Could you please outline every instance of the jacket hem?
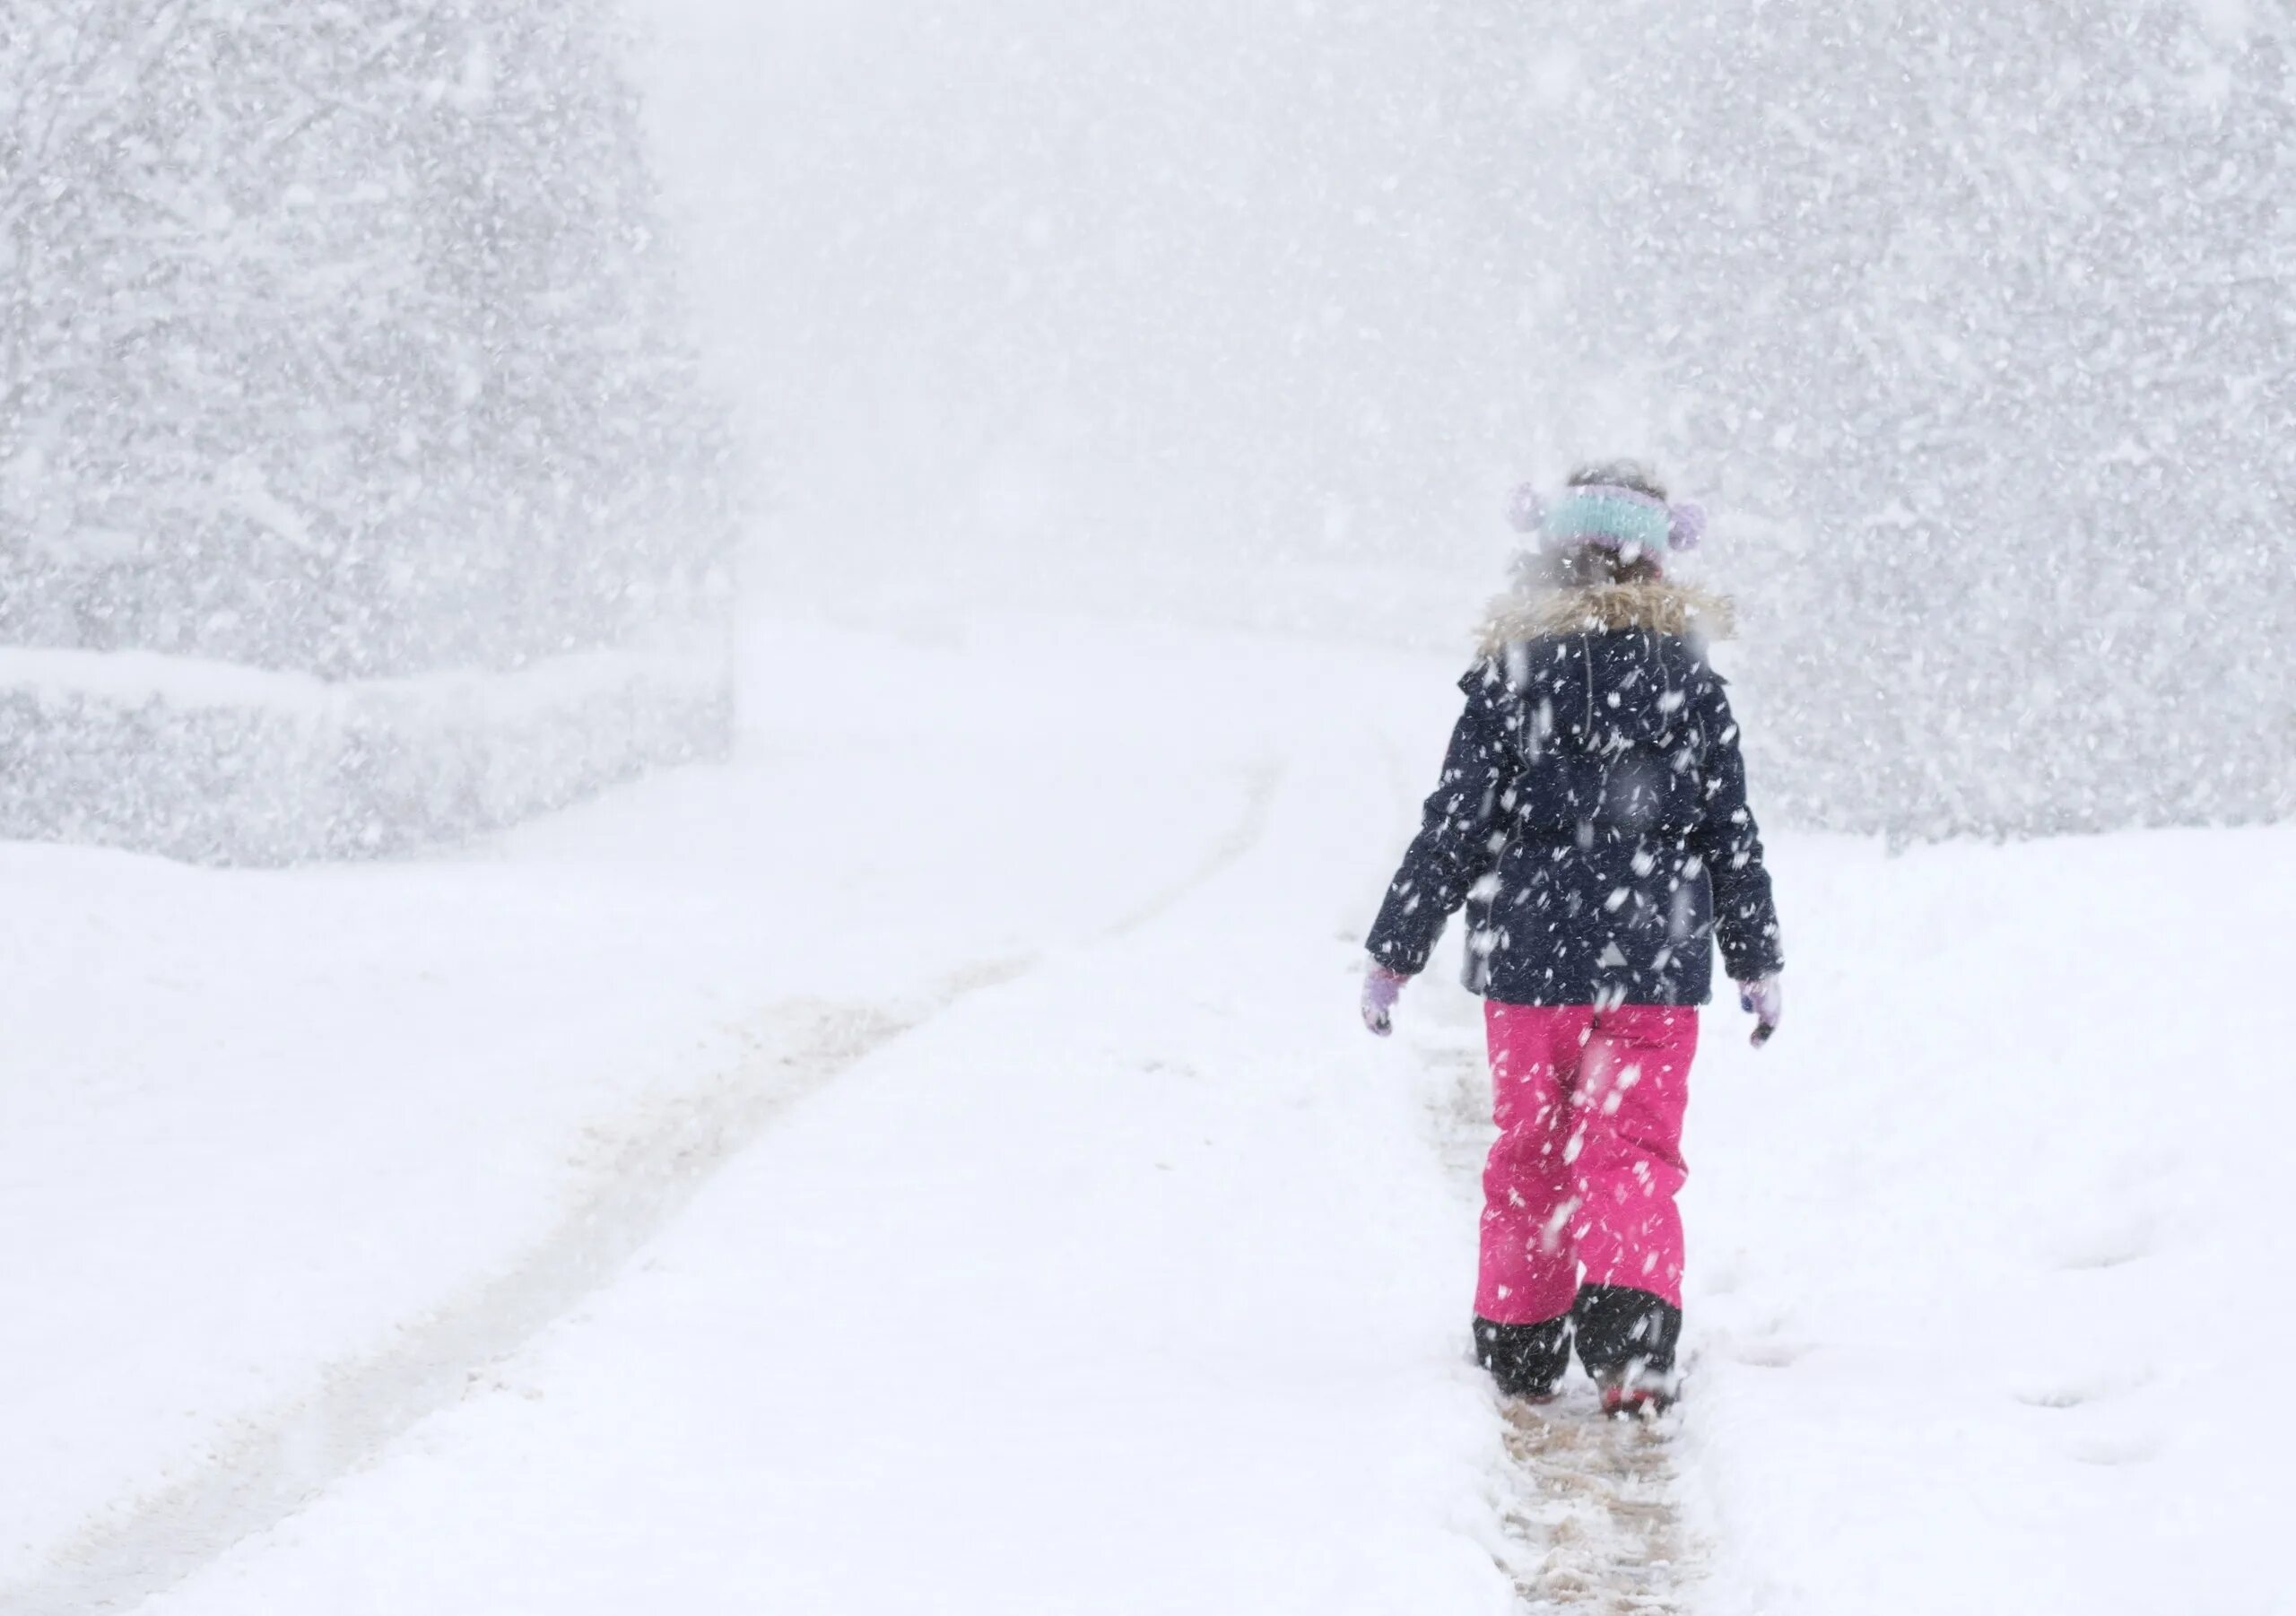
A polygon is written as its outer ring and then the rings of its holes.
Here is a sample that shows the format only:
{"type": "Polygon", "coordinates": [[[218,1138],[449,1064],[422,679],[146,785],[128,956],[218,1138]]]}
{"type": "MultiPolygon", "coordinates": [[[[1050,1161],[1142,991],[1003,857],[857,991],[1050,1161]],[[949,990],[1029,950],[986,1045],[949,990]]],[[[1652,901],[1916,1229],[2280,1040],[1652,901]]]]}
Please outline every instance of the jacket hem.
{"type": "Polygon", "coordinates": [[[1660,998],[1630,996],[1614,999],[1587,995],[1518,995],[1468,985],[1470,992],[1489,1002],[1526,1008],[1617,1007],[1698,1009],[1713,1003],[1711,989],[1698,996],[1680,995],[1660,998]]]}

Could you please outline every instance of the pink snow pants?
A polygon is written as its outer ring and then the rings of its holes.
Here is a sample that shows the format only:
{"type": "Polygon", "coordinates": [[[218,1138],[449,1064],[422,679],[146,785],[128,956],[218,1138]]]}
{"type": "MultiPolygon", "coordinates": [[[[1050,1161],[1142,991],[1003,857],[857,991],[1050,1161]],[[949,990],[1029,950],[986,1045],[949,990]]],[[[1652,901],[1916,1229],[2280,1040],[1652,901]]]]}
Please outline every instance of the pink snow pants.
{"type": "Polygon", "coordinates": [[[1674,1198],[1687,1177],[1679,1142],[1698,1031],[1698,1012],[1690,1007],[1536,1007],[1486,1002],[1488,1039],[1499,1135],[1487,1160],[1476,1313],[1494,1324],[1535,1324],[1568,1314],[1582,1282],[1644,1290],[1680,1308],[1684,1237],[1674,1198]]]}

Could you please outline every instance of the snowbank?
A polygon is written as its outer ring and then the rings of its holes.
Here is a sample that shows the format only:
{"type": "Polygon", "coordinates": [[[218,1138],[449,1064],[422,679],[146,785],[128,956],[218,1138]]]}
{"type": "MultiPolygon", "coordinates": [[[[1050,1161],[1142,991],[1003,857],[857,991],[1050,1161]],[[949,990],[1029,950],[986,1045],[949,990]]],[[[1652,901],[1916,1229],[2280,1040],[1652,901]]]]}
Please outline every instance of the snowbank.
{"type": "Polygon", "coordinates": [[[474,672],[334,682],[301,673],[149,653],[0,647],[0,748],[11,763],[0,784],[0,837],[122,846],[210,864],[259,864],[370,856],[474,835],[561,805],[650,767],[722,755],[729,737],[731,693],[726,653],[601,651],[551,658],[507,673],[474,672]]]}

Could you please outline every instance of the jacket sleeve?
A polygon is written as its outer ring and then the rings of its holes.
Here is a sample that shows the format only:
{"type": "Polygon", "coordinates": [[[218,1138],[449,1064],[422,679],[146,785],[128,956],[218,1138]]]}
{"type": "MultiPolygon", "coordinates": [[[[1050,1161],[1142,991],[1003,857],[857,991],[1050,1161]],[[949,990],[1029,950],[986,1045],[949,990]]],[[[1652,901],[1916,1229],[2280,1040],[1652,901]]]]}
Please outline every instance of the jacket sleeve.
{"type": "Polygon", "coordinates": [[[1735,982],[1752,981],[1781,971],[1784,964],[1779,926],[1758,827],[1749,806],[1739,733],[1720,678],[1714,677],[1708,688],[1706,722],[1709,739],[1706,759],[1704,816],[1691,842],[1711,880],[1717,934],[1726,976],[1735,982]]]}
{"type": "Polygon", "coordinates": [[[1366,945],[1372,957],[1397,972],[1414,975],[1423,969],[1450,916],[1465,902],[1474,884],[1492,870],[1506,837],[1506,798],[1520,765],[1500,699],[1505,682],[1496,668],[1483,664],[1461,680],[1467,704],[1453,732],[1437,789],[1425,801],[1422,823],[1386,895],[1366,945]]]}

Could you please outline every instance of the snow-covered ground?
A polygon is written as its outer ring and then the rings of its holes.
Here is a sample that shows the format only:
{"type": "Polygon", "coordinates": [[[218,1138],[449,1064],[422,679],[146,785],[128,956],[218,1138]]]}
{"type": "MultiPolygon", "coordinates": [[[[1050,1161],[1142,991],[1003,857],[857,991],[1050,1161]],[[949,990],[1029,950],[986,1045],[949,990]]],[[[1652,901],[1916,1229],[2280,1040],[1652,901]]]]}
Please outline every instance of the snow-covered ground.
{"type": "Polygon", "coordinates": [[[1870,844],[1785,839],[1779,856],[1791,925],[1790,1045],[1709,1061],[1693,1115],[1694,1311],[1704,1368],[1683,1442],[1696,1519],[1718,1549],[1718,1611],[2192,1612],[2234,1616],[2296,1611],[2296,1586],[2276,1540],[2296,1493],[2286,1475],[2296,1421],[2275,1374],[2296,1316],[2287,1289],[2296,1261],[2286,1142],[2296,1111],[2281,995],[2296,969],[2296,834],[2281,830],[2153,832],[2007,847],[1945,846],[1890,858],[1870,844]]]}
{"type": "Polygon", "coordinates": [[[1718,1010],[1693,1092],[1690,1405],[1663,1446],[1509,1430],[1464,1354],[1474,1231],[1474,1007],[1438,975],[1412,988],[1392,1047],[1353,1022],[1358,939],[1448,723],[1449,662],[1309,641],[1083,621],[943,618],[910,630],[761,624],[738,761],[654,781],[457,857],[343,870],[221,874],[82,849],[0,848],[13,914],[4,966],[12,1063],[0,1099],[0,1610],[65,1612],[152,1594],[154,1616],[281,1612],[1493,1611],[1534,1604],[1716,1612],[2265,1612],[2292,1609],[2268,1550],[2293,1422],[2269,1382],[2287,1316],[2290,1192],[2271,1169],[2292,1114],[2272,996],[2295,963],[2296,835],[2195,831],[1901,854],[1835,838],[1774,838],[1791,960],[1787,1030],[1758,1057],[1718,1010]]]}

